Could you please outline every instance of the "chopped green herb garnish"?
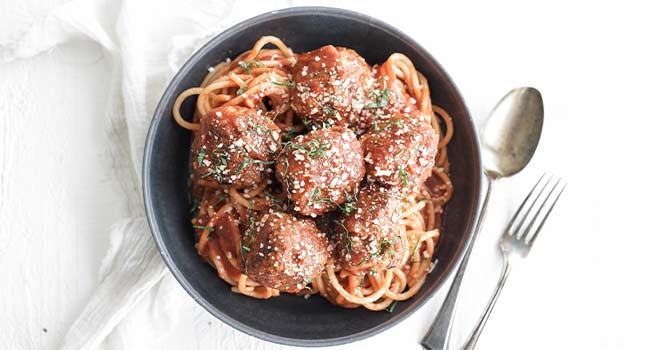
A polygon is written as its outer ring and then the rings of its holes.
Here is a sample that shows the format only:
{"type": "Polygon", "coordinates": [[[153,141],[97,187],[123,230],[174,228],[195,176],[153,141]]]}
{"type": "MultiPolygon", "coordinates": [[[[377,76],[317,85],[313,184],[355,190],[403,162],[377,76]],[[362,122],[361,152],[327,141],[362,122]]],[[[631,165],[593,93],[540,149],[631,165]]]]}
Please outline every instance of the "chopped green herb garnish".
{"type": "Polygon", "coordinates": [[[248,86],[243,86],[239,88],[236,93],[237,95],[241,95],[246,91],[247,87],[248,86]]]}
{"type": "Polygon", "coordinates": [[[338,113],[338,111],[336,107],[328,105],[324,105],[323,108],[323,112],[324,114],[333,115],[337,115],[338,113]]]}
{"type": "Polygon", "coordinates": [[[342,204],[337,204],[337,207],[345,214],[349,214],[356,210],[357,208],[357,203],[355,202],[346,202],[342,204]]]}
{"type": "Polygon", "coordinates": [[[209,232],[213,232],[214,230],[214,228],[209,227],[202,225],[193,225],[193,228],[199,229],[206,230],[209,232]]]}
{"type": "Polygon", "coordinates": [[[242,246],[242,249],[246,251],[246,252],[250,252],[250,247],[246,246],[242,246]]]}
{"type": "Polygon", "coordinates": [[[244,69],[245,69],[246,72],[249,73],[251,72],[251,63],[247,63],[243,61],[239,61],[238,64],[238,66],[244,69]]]}
{"type": "Polygon", "coordinates": [[[327,158],[326,148],[330,146],[330,142],[329,141],[325,141],[325,143],[322,139],[318,138],[315,138],[310,141],[311,149],[307,152],[307,156],[312,159],[325,158],[327,158]]]}
{"type": "Polygon", "coordinates": [[[415,244],[411,249],[410,254],[409,252],[409,257],[412,261],[412,257],[414,253],[418,246],[422,236],[422,234],[420,234],[415,244]]]}
{"type": "Polygon", "coordinates": [[[281,205],[283,202],[283,200],[273,195],[269,192],[266,189],[264,192],[265,196],[266,196],[271,199],[271,200],[277,208],[281,210],[283,209],[281,205]]]}
{"type": "MultiPolygon", "coordinates": [[[[340,220],[334,220],[332,221],[341,227],[342,227],[345,241],[345,246],[346,250],[348,253],[353,252],[357,253],[356,252],[352,247],[352,242],[350,238],[348,229],[345,226],[340,220]]],[[[345,257],[348,259],[350,258],[345,257]]]]}
{"type": "Polygon", "coordinates": [[[291,127],[288,130],[282,133],[282,138],[288,140],[293,138],[295,134],[295,128],[291,127]]]}
{"type": "Polygon", "coordinates": [[[197,157],[198,166],[199,168],[203,165],[203,161],[206,155],[205,150],[202,148],[201,148],[197,157]]]}
{"type": "Polygon", "coordinates": [[[357,200],[356,192],[354,195],[350,194],[347,192],[345,192],[346,202],[342,204],[337,204],[338,209],[340,210],[345,214],[349,214],[354,211],[357,210],[357,204],[358,198],[357,200]]]}
{"type": "Polygon", "coordinates": [[[256,133],[261,134],[263,129],[263,126],[259,123],[255,123],[252,128],[256,133]]]}
{"type": "Polygon", "coordinates": [[[393,125],[401,125],[403,121],[400,119],[395,119],[388,122],[381,127],[377,127],[379,126],[375,123],[373,126],[373,129],[377,131],[382,131],[392,126],[393,125]]]}
{"type": "Polygon", "coordinates": [[[405,147],[401,146],[400,145],[400,149],[396,154],[396,156],[398,156],[402,154],[405,150],[405,147]]]}
{"type": "MultiPolygon", "coordinates": [[[[322,194],[321,190],[318,188],[313,188],[311,193],[310,196],[310,201],[315,204],[321,203],[324,202],[330,202],[332,201],[328,198],[323,197],[322,194]]],[[[330,205],[331,207],[331,202],[330,205]]]]}
{"type": "Polygon", "coordinates": [[[193,204],[190,210],[191,215],[194,216],[194,213],[199,209],[201,201],[199,198],[195,198],[193,201],[193,204]]]}
{"type": "Polygon", "coordinates": [[[205,178],[209,176],[216,176],[217,180],[222,181],[223,172],[227,167],[228,157],[228,153],[224,151],[220,152],[215,151],[213,154],[215,159],[215,163],[213,168],[208,168],[207,173],[203,174],[200,178],[205,178]]]}
{"type": "Polygon", "coordinates": [[[371,95],[375,100],[376,102],[365,105],[364,108],[373,109],[382,108],[386,106],[388,102],[389,92],[387,88],[386,82],[384,79],[383,84],[383,90],[376,89],[371,91],[371,95]]]}
{"type": "Polygon", "coordinates": [[[401,165],[399,165],[398,169],[401,176],[403,185],[407,186],[409,185],[408,176],[408,175],[401,165]]]}
{"type": "Polygon", "coordinates": [[[310,200],[313,201],[316,199],[316,195],[317,197],[320,193],[320,189],[318,188],[313,188],[310,196],[310,200]]]}
{"type": "Polygon", "coordinates": [[[224,195],[224,196],[220,198],[215,202],[213,206],[215,207],[228,198],[228,196],[224,195]]]}
{"type": "Polygon", "coordinates": [[[308,277],[301,276],[303,288],[309,290],[311,293],[312,289],[312,288],[308,286],[311,282],[312,284],[312,279],[308,277]]]}
{"type": "Polygon", "coordinates": [[[272,84],[279,86],[284,86],[289,88],[290,89],[294,89],[295,87],[295,83],[291,81],[290,81],[286,83],[282,83],[272,80],[272,84]]]}
{"type": "Polygon", "coordinates": [[[324,129],[328,128],[335,124],[335,120],[329,119],[319,124],[319,123],[312,120],[302,119],[302,122],[306,127],[314,129],[320,129],[318,128],[324,129]]]}
{"type": "Polygon", "coordinates": [[[393,257],[394,244],[396,237],[394,236],[390,242],[386,239],[385,239],[380,242],[380,248],[370,254],[360,261],[358,264],[354,265],[354,267],[357,267],[378,256],[384,254],[384,252],[388,247],[389,251],[389,259],[393,257]]]}
{"type": "Polygon", "coordinates": [[[327,158],[326,148],[330,146],[330,141],[324,141],[320,138],[315,138],[310,140],[307,144],[297,144],[290,141],[284,143],[286,148],[287,147],[292,150],[300,149],[302,150],[306,150],[307,155],[310,159],[327,158]]]}
{"type": "Polygon", "coordinates": [[[269,165],[274,163],[274,161],[263,161],[250,158],[241,162],[239,166],[234,173],[234,175],[237,175],[241,173],[245,167],[249,165],[258,164],[269,165]]]}

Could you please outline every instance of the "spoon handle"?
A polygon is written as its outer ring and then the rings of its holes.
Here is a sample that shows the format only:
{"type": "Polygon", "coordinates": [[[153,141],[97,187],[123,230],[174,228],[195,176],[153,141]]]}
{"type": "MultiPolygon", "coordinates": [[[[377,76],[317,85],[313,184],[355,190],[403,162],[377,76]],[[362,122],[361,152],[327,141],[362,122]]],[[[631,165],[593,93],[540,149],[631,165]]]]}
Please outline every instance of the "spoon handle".
{"type": "Polygon", "coordinates": [[[447,350],[456,308],[456,303],[462,281],[469,259],[470,254],[472,250],[477,237],[481,230],[487,210],[487,205],[490,198],[493,180],[487,176],[487,185],[486,194],[481,207],[477,224],[474,231],[474,234],[470,236],[468,244],[458,268],[449,291],[437,315],[428,332],[422,340],[421,345],[428,350],[447,350]]]}

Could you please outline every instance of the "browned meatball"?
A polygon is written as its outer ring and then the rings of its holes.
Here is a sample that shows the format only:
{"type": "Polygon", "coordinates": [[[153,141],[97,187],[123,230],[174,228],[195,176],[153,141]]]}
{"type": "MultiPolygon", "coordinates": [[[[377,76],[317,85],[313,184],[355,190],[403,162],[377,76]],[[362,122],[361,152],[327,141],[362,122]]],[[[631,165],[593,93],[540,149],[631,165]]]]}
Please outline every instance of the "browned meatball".
{"type": "Polygon", "coordinates": [[[361,189],[358,196],[357,209],[346,215],[339,221],[334,221],[338,224],[337,231],[337,250],[338,262],[347,270],[366,272],[370,270],[378,271],[397,266],[405,255],[405,227],[401,220],[403,205],[400,193],[392,189],[375,184],[370,184],[361,189]]]}
{"type": "Polygon", "coordinates": [[[438,135],[426,117],[419,115],[397,115],[389,119],[378,121],[361,139],[369,182],[375,181],[388,186],[396,186],[413,191],[417,191],[425,180],[430,176],[435,163],[435,156],[437,151],[438,135]]]}
{"type": "Polygon", "coordinates": [[[315,130],[305,135],[298,136],[288,143],[280,154],[276,162],[275,174],[292,204],[294,210],[304,215],[315,217],[329,211],[335,210],[338,206],[346,202],[357,190],[359,184],[363,179],[365,172],[361,145],[352,131],[344,127],[335,127],[315,130]]]}
{"type": "Polygon", "coordinates": [[[271,165],[275,157],[281,149],[280,140],[280,129],[268,118],[261,113],[249,108],[234,106],[224,106],[213,109],[201,118],[200,128],[195,137],[192,147],[192,166],[196,177],[206,180],[234,186],[238,188],[249,187],[261,181],[264,177],[265,172],[271,172],[271,165]]]}
{"type": "Polygon", "coordinates": [[[296,293],[303,289],[321,273],[330,257],[331,251],[325,234],[320,232],[313,220],[305,218],[299,219],[290,214],[276,211],[258,215],[242,234],[242,239],[245,271],[250,278],[266,287],[278,289],[290,293],[296,293]]]}
{"type": "Polygon", "coordinates": [[[292,68],[291,72],[296,86],[291,92],[291,105],[297,114],[308,124],[320,127],[324,124],[333,125],[350,126],[354,129],[361,128],[367,123],[359,119],[361,111],[368,102],[369,93],[374,81],[370,68],[363,58],[354,51],[346,48],[328,45],[315,50],[299,55],[297,62],[292,68]]]}

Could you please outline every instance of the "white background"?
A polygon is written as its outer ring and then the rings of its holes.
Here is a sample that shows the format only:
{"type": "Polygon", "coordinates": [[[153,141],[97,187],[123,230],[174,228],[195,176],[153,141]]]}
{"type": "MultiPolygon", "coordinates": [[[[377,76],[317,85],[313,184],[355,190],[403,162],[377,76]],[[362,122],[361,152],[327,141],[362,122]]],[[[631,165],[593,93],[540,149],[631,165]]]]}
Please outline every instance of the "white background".
{"type": "MultiPolygon", "coordinates": [[[[515,86],[536,86],[544,95],[546,116],[541,144],[529,168],[514,178],[498,182],[486,228],[477,244],[461,297],[453,344],[460,344],[475,321],[493,287],[500,267],[496,241],[501,227],[535,179],[545,170],[562,176],[570,183],[528,259],[513,273],[478,345],[485,349],[646,349],[650,291],[648,253],[650,208],[648,178],[650,75],[650,11],[642,5],[623,2],[524,3],[519,1],[447,2],[418,3],[401,0],[389,2],[327,2],[331,5],[355,9],[395,25],[427,48],[455,80],[477,122],[482,120],[502,95],[515,86]]],[[[97,271],[108,244],[108,228],[115,220],[128,214],[110,163],[104,113],[109,75],[106,60],[97,46],[80,40],[31,59],[0,65],[0,349],[55,349],[98,283],[97,271]]],[[[200,349],[239,348],[286,349],[241,334],[208,315],[188,297],[188,311],[167,338],[151,341],[155,349],[200,349]]],[[[419,349],[418,343],[443,299],[439,294],[406,321],[380,335],[342,348],[384,348],[419,349]]],[[[0,44],[16,37],[63,0],[1,1],[0,6],[0,44]]],[[[287,1],[257,3],[237,3],[233,15],[242,19],[265,11],[290,5],[287,1]]],[[[294,0],[293,5],[317,3],[294,0]]]]}

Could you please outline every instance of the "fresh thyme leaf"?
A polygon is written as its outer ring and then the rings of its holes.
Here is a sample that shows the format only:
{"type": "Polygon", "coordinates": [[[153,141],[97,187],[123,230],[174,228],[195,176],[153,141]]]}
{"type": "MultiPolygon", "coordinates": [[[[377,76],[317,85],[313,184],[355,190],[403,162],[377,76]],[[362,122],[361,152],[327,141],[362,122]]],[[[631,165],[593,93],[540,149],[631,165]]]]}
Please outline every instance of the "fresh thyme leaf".
{"type": "Polygon", "coordinates": [[[398,169],[400,174],[402,178],[402,181],[403,185],[408,186],[409,184],[408,178],[408,174],[405,171],[401,165],[400,165],[398,169]]]}
{"type": "Polygon", "coordinates": [[[213,232],[214,230],[214,228],[209,227],[202,225],[193,225],[193,228],[207,230],[209,232],[213,232]]]}
{"type": "Polygon", "coordinates": [[[239,67],[244,68],[247,73],[250,73],[251,71],[251,63],[247,63],[243,61],[239,61],[238,64],[239,67]]]}

